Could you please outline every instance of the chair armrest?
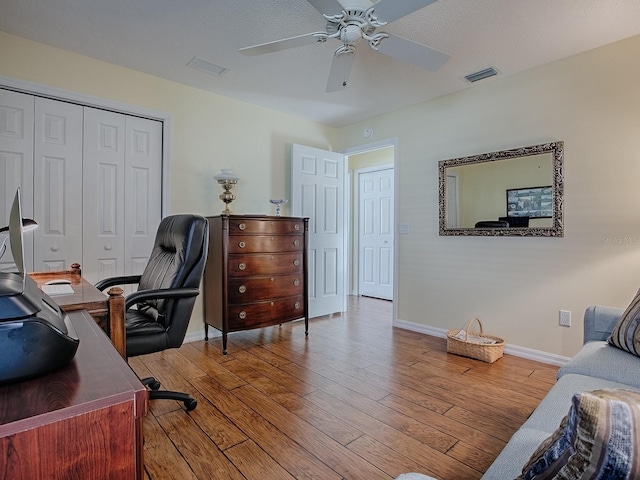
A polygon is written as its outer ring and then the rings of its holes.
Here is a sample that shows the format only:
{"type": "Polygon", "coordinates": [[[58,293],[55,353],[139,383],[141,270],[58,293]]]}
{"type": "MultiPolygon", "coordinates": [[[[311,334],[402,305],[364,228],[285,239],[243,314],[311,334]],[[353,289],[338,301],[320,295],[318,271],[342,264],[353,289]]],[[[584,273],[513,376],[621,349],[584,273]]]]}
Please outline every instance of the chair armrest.
{"type": "Polygon", "coordinates": [[[139,283],[142,275],[133,275],[131,276],[124,276],[110,277],[99,281],[95,284],[95,288],[101,291],[105,290],[107,288],[118,285],[135,284],[139,283]]]}
{"type": "Polygon", "coordinates": [[[193,297],[199,295],[199,288],[172,288],[170,289],[153,289],[138,291],[127,296],[125,300],[125,311],[133,305],[139,302],[147,300],[167,299],[174,298],[184,298],[193,297]]]}
{"type": "Polygon", "coordinates": [[[584,343],[591,341],[597,340],[601,341],[605,340],[609,337],[621,316],[624,311],[622,308],[610,307],[598,305],[594,306],[590,306],[586,309],[584,317],[584,335],[583,339],[584,343]]]}

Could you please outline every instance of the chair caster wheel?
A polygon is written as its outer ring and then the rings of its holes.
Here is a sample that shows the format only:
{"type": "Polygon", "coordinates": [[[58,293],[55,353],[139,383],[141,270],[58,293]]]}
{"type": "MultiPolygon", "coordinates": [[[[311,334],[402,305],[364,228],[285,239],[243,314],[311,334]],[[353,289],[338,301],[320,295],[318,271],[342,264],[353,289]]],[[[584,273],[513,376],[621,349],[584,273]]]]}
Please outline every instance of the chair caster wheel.
{"type": "Polygon", "coordinates": [[[161,385],[161,383],[160,382],[156,380],[157,381],[152,382],[148,385],[150,389],[156,391],[160,389],[161,385]]]}
{"type": "Polygon", "coordinates": [[[190,400],[185,400],[184,403],[187,411],[191,411],[195,409],[197,405],[197,400],[195,399],[188,399],[190,400]]]}

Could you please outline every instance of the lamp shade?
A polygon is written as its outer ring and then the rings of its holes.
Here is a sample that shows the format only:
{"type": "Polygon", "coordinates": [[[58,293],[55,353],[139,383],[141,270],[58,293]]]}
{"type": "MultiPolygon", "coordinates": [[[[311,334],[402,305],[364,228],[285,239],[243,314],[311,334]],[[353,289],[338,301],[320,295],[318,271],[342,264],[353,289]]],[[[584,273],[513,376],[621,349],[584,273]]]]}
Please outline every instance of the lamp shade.
{"type": "Polygon", "coordinates": [[[219,182],[230,181],[235,181],[240,180],[238,176],[234,175],[232,169],[221,169],[221,173],[218,174],[214,176],[214,179],[219,182]]]}

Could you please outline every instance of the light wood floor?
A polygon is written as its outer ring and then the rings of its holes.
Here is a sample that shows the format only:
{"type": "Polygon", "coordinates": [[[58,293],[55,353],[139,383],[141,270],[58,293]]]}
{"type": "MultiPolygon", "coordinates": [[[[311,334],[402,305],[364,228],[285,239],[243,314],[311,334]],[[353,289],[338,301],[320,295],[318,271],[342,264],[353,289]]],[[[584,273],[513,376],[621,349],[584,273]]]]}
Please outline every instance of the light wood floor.
{"type": "Polygon", "coordinates": [[[492,365],[446,353],[446,340],[391,327],[391,303],[380,300],[351,297],[347,314],[322,317],[310,321],[310,333],[306,339],[302,322],[229,335],[229,355],[222,356],[220,337],[182,345],[180,349],[129,359],[138,376],[155,375],[166,387],[190,392],[198,399],[198,407],[188,414],[177,401],[155,400],[144,422],[146,475],[150,480],[179,479],[276,479],[364,480],[391,479],[401,473],[413,471],[428,474],[443,480],[479,479],[517,428],[524,422],[554,382],[556,367],[507,355],[492,365]]]}

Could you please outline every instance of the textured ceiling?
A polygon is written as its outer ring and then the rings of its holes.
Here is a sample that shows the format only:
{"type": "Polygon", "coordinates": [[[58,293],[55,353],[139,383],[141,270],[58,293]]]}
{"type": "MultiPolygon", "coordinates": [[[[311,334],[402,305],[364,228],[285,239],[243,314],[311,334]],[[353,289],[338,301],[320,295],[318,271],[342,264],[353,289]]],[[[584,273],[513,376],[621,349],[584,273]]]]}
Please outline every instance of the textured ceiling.
{"type": "Polygon", "coordinates": [[[640,34],[640,0],[440,0],[380,29],[448,53],[452,58],[436,73],[425,71],[369,49],[366,43],[360,41],[349,84],[342,92],[324,93],[334,50],[340,45],[337,40],[249,58],[237,52],[239,48],[325,29],[325,21],[318,11],[304,0],[0,0],[0,30],[97,59],[123,66],[205,90],[334,126],[341,126],[472,86],[462,78],[468,74],[493,65],[502,75],[508,75],[626,38],[640,34]],[[194,56],[226,68],[219,77],[186,66],[194,56]]]}

